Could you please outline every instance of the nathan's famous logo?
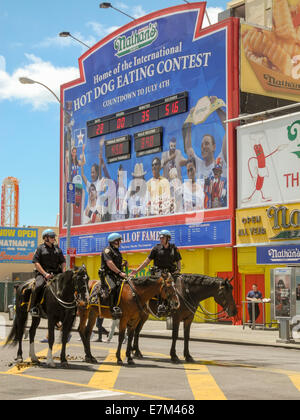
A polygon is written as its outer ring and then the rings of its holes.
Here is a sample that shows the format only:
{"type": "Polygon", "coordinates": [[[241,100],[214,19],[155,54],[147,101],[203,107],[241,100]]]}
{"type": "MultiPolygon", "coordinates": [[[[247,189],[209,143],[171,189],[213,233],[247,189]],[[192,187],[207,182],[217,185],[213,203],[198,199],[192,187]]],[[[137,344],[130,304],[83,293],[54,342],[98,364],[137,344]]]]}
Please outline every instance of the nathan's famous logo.
{"type": "MultiPolygon", "coordinates": [[[[296,121],[291,124],[291,125],[287,127],[288,134],[288,138],[290,141],[294,141],[297,139],[298,135],[298,131],[299,127],[296,126],[299,125],[300,125],[300,120],[296,120],[296,121]]],[[[298,150],[291,152],[294,154],[300,159],[300,149],[298,150]]],[[[300,143],[296,145],[298,146],[296,147],[300,148],[300,143]]]]}
{"type": "Polygon", "coordinates": [[[138,30],[133,31],[130,36],[126,37],[125,35],[118,38],[114,41],[114,49],[117,51],[116,56],[121,57],[126,55],[132,52],[145,47],[151,44],[156,40],[158,36],[157,23],[150,23],[150,24],[138,30]]]}

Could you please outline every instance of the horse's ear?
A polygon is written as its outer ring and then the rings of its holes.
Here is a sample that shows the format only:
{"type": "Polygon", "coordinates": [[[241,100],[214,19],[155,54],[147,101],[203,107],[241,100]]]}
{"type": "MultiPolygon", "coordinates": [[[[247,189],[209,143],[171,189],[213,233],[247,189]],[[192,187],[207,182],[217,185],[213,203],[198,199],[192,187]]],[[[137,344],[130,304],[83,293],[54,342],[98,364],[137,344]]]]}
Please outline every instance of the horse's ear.
{"type": "Polygon", "coordinates": [[[230,278],[232,279],[228,279],[228,282],[231,283],[233,281],[234,277],[230,278]]]}

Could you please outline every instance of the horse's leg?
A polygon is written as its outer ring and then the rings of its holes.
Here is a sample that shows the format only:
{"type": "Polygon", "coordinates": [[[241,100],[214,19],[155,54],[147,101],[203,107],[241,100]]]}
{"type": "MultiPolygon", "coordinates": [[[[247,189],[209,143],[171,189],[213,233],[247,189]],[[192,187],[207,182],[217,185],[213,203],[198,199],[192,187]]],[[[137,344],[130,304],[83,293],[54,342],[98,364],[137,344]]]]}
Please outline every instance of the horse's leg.
{"type": "Polygon", "coordinates": [[[134,356],[138,358],[138,359],[142,359],[143,358],[143,354],[141,352],[139,348],[139,336],[144,324],[148,318],[147,316],[146,316],[142,318],[135,329],[134,334],[134,338],[132,348],[133,353],[134,351],[134,356]]]}
{"type": "Polygon", "coordinates": [[[52,368],[55,367],[55,364],[53,360],[53,356],[52,351],[55,338],[55,322],[48,314],[48,345],[49,345],[47,357],[47,365],[52,368]]]}
{"type": "Polygon", "coordinates": [[[95,324],[98,314],[98,307],[94,308],[93,306],[89,312],[88,321],[85,331],[84,335],[85,337],[85,361],[88,363],[98,363],[97,359],[92,356],[91,351],[90,344],[90,340],[93,328],[95,324]]]}
{"type": "Polygon", "coordinates": [[[38,317],[32,317],[32,321],[31,326],[29,332],[30,347],[29,356],[30,357],[32,362],[35,363],[39,363],[38,357],[36,356],[35,351],[34,338],[35,340],[36,331],[40,323],[40,320],[42,320],[38,317]]]}
{"type": "Polygon", "coordinates": [[[175,318],[175,316],[173,316],[173,320],[172,339],[172,343],[170,352],[171,360],[174,363],[180,363],[180,360],[176,354],[176,342],[178,338],[178,334],[180,322],[179,319],[175,318]]]}
{"type": "Polygon", "coordinates": [[[85,333],[87,321],[89,313],[89,309],[79,307],[78,310],[79,318],[79,322],[78,331],[84,347],[85,354],[87,353],[86,348],[86,340],[85,333]]]}
{"type": "MultiPolygon", "coordinates": [[[[134,334],[138,325],[134,326],[129,325],[127,329],[128,335],[128,339],[126,353],[128,365],[133,365],[135,364],[132,357],[132,351],[131,353],[132,347],[132,342],[134,334]]],[[[125,336],[126,327],[124,330],[124,334],[125,336]]],[[[120,332],[119,333],[120,335],[120,332]]]]}
{"type": "Polygon", "coordinates": [[[61,362],[61,366],[64,368],[68,368],[68,363],[66,357],[66,347],[70,332],[76,316],[70,313],[65,319],[63,323],[62,330],[62,346],[60,358],[61,362]]]}
{"type": "MultiPolygon", "coordinates": [[[[119,365],[123,365],[123,363],[121,357],[121,348],[125,337],[125,333],[127,324],[127,317],[126,319],[123,315],[121,319],[120,318],[119,330],[118,343],[118,347],[116,352],[117,364],[119,365]]],[[[128,350],[129,341],[129,337],[128,340],[127,348],[128,350]]],[[[131,345],[131,341],[130,343],[130,347],[131,345]]]]}
{"type": "Polygon", "coordinates": [[[17,363],[21,363],[23,362],[23,358],[22,343],[23,335],[27,319],[27,311],[24,311],[20,309],[16,311],[16,318],[14,322],[16,323],[16,331],[15,340],[19,342],[18,343],[17,360],[16,358],[17,363]]]}
{"type": "Polygon", "coordinates": [[[191,325],[193,318],[193,316],[189,318],[184,320],[184,356],[187,363],[193,363],[194,361],[193,357],[190,355],[189,351],[189,347],[190,331],[191,325]]]}

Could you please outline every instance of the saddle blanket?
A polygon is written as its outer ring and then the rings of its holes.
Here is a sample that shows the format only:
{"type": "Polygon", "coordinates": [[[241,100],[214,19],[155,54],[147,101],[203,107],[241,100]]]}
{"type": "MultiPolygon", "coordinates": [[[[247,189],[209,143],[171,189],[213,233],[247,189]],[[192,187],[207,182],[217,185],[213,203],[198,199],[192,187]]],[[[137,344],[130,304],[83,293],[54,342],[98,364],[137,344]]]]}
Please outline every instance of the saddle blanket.
{"type": "MultiPolygon", "coordinates": [[[[99,304],[99,298],[100,300],[101,307],[108,308],[109,308],[109,302],[108,298],[109,294],[107,289],[103,289],[101,286],[101,281],[97,281],[93,286],[90,292],[89,302],[89,306],[98,306],[99,304]]],[[[118,293],[117,306],[119,305],[123,288],[125,281],[122,281],[121,285],[118,289],[118,293]]]]}

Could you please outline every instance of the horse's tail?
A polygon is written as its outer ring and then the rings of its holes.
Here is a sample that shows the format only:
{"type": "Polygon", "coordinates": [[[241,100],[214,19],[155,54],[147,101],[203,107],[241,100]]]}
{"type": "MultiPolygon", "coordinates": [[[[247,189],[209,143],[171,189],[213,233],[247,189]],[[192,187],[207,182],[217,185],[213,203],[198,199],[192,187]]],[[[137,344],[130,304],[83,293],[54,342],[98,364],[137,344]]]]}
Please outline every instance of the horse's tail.
{"type": "Polygon", "coordinates": [[[17,334],[17,318],[16,316],[13,322],[13,325],[8,337],[7,338],[5,342],[4,347],[8,345],[13,345],[14,347],[17,343],[16,339],[15,341],[17,334]]]}
{"type": "Polygon", "coordinates": [[[26,310],[23,314],[22,308],[22,304],[21,291],[17,290],[16,301],[16,312],[14,318],[13,325],[9,334],[5,342],[4,347],[8,345],[10,345],[14,346],[17,344],[17,340],[21,337],[23,336],[25,330],[27,318],[27,312],[26,310]]]}

